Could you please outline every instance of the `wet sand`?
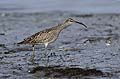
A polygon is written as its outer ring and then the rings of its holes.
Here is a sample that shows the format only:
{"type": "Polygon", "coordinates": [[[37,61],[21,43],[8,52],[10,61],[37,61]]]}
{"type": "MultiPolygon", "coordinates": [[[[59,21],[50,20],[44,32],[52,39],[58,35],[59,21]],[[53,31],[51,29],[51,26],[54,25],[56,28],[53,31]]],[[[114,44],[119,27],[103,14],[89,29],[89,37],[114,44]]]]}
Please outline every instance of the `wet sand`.
{"type": "MultiPolygon", "coordinates": [[[[77,78],[78,77],[85,79],[87,76],[87,78],[96,79],[119,79],[120,77],[120,68],[119,70],[120,64],[120,42],[119,38],[120,32],[120,15],[118,14],[88,14],[84,15],[77,13],[77,14],[70,12],[63,12],[55,11],[57,12],[53,12],[45,13],[47,12],[35,13],[0,13],[0,79],[7,79],[5,78],[13,79],[17,78],[17,79],[21,78],[21,79],[46,78],[54,78],[54,76],[45,76],[44,74],[47,70],[43,71],[40,75],[36,74],[40,71],[39,68],[38,68],[37,72],[33,73],[29,73],[29,70],[36,67],[41,67],[46,68],[49,70],[49,66],[56,67],[56,66],[63,67],[63,72],[65,67],[65,71],[69,71],[71,69],[67,70],[66,68],[76,68],[84,70],[89,69],[87,70],[94,69],[103,73],[109,73],[113,75],[114,76],[105,76],[105,77],[101,75],[81,75],[83,74],[77,75],[73,75],[77,78]],[[21,41],[25,38],[37,32],[46,28],[49,28],[63,22],[69,17],[73,18],[81,22],[85,23],[88,27],[87,29],[78,24],[74,24],[61,32],[58,39],[53,43],[51,43],[48,47],[48,59],[49,57],[48,67],[46,67],[46,62],[44,56],[45,51],[44,50],[44,45],[36,45],[35,49],[36,51],[35,64],[32,64],[29,60],[32,54],[32,49],[31,45],[22,45],[18,46],[14,44],[21,41]]],[[[66,77],[63,73],[62,78],[68,79],[73,77],[72,76],[66,77]]],[[[55,71],[56,72],[54,69],[53,72],[55,71]]]]}

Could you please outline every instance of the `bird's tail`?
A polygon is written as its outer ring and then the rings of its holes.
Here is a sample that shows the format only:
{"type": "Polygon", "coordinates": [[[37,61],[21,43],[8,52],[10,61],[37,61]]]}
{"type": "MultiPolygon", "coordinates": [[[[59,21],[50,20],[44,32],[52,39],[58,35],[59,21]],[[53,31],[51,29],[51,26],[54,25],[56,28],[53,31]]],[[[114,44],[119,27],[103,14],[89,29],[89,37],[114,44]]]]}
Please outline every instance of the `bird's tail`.
{"type": "Polygon", "coordinates": [[[17,43],[17,45],[24,44],[28,44],[29,42],[29,40],[24,40],[22,41],[17,43]]]}
{"type": "Polygon", "coordinates": [[[24,44],[24,41],[17,43],[19,45],[20,44],[24,44]]]}

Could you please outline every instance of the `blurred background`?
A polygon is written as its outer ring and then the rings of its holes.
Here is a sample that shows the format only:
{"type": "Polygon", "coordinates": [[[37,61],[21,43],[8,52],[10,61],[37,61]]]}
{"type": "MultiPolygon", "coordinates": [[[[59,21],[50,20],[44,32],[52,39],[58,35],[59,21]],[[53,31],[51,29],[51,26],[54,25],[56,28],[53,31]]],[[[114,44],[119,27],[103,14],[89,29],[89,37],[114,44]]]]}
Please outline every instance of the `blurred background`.
{"type": "Polygon", "coordinates": [[[19,0],[0,0],[0,12],[38,12],[53,11],[70,11],[77,12],[75,11],[82,13],[120,13],[120,0],[73,0],[75,1],[71,0],[21,0],[23,1],[19,0]]]}

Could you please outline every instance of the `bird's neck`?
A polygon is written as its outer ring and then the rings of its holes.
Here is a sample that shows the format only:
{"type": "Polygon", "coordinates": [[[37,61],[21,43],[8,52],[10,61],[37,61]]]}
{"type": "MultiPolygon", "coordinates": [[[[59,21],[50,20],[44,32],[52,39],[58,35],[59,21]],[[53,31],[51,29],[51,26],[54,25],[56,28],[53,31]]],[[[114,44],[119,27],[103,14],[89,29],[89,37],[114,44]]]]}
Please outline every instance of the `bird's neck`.
{"type": "Polygon", "coordinates": [[[62,31],[64,29],[71,25],[71,24],[65,22],[62,24],[58,25],[58,30],[62,31]]]}

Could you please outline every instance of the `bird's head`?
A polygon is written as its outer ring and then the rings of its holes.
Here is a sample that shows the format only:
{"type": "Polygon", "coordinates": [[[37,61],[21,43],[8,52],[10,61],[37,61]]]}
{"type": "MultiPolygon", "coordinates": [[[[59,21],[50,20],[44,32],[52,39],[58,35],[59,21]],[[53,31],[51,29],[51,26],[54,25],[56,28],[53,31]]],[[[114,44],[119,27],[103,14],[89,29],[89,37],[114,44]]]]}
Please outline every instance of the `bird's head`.
{"type": "Polygon", "coordinates": [[[76,23],[80,24],[87,28],[88,27],[84,24],[80,22],[73,20],[75,19],[69,18],[64,22],[69,24],[76,23]]]}

